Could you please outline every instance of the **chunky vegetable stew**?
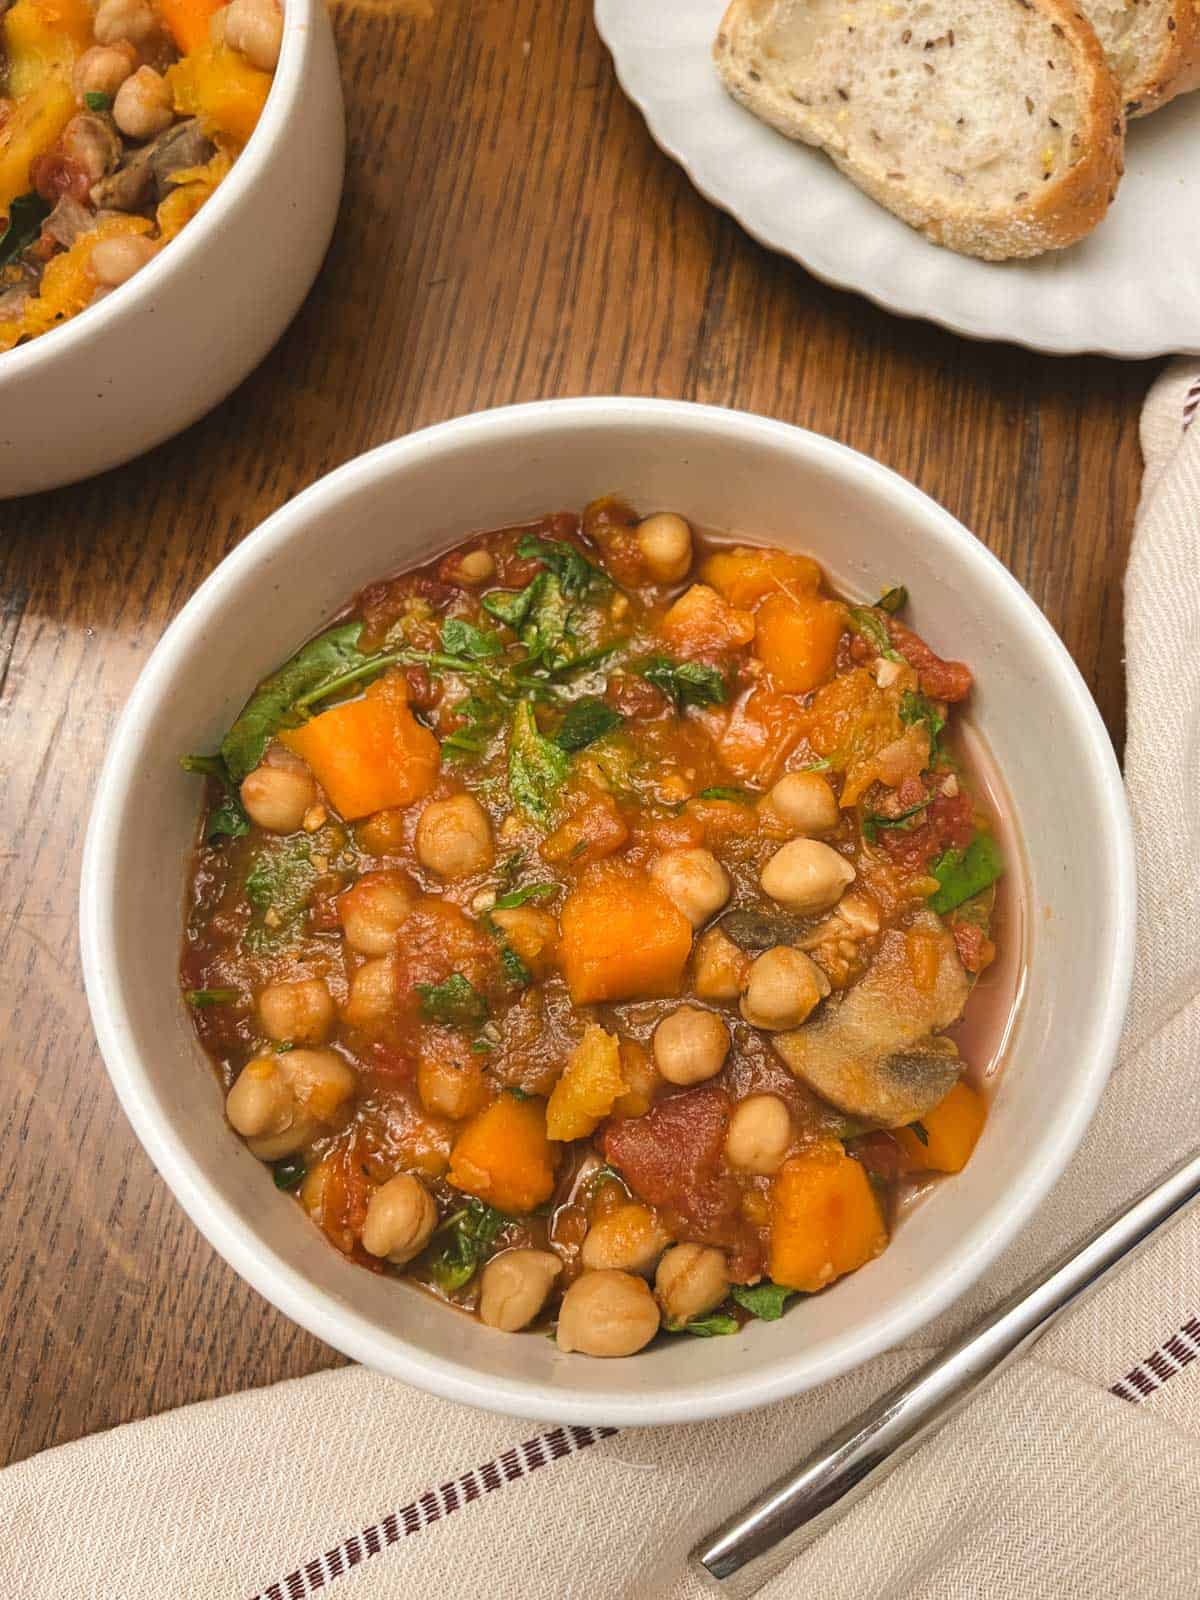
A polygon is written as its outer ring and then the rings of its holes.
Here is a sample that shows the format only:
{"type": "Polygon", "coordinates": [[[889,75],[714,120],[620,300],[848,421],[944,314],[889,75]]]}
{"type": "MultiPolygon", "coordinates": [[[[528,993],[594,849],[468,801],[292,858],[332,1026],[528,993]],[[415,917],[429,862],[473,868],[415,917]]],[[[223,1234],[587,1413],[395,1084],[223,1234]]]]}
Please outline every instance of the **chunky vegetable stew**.
{"type": "Polygon", "coordinates": [[[609,501],[472,538],[435,563],[365,589],[345,616],[262,682],[214,754],[184,760],[209,786],[191,884],[181,982],[201,1040],[220,1068],[230,1123],[339,1250],[371,1270],[405,1274],[503,1331],[554,1324],[560,1347],[597,1356],[632,1355],[660,1333],[721,1336],[863,1266],[886,1247],[898,1203],[918,1182],[963,1168],[984,1124],[985,1103],[947,1031],[962,1018],[976,976],[991,962],[1000,847],[952,727],[973,680],[966,665],[941,659],[905,622],[902,588],[859,606],[832,595],[813,560],[787,551],[702,541],[682,518],[609,501]]]}
{"type": "Polygon", "coordinates": [[[0,0],[0,353],[72,317],[134,275],[194,216],[220,183],[254,130],[270,86],[282,39],[282,10],[274,0],[31,0],[0,0]]]}

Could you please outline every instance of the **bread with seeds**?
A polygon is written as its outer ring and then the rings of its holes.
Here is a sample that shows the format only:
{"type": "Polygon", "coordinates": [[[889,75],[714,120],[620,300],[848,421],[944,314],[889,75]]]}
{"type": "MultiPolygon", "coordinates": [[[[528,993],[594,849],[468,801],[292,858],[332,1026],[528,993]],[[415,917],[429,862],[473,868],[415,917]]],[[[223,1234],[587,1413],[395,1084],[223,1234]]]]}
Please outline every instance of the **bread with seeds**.
{"type": "Polygon", "coordinates": [[[714,44],[714,59],[727,90],[747,109],[792,139],[821,148],[866,193],[935,243],[986,260],[1029,257],[1069,245],[1090,232],[1103,218],[1123,170],[1124,120],[1118,88],[1093,29],[1067,0],[731,0],[714,44]]]}
{"type": "Polygon", "coordinates": [[[1193,0],[1080,0],[1082,9],[1095,30],[1120,87],[1127,117],[1145,116],[1179,94],[1200,88],[1200,10],[1193,0]]]}

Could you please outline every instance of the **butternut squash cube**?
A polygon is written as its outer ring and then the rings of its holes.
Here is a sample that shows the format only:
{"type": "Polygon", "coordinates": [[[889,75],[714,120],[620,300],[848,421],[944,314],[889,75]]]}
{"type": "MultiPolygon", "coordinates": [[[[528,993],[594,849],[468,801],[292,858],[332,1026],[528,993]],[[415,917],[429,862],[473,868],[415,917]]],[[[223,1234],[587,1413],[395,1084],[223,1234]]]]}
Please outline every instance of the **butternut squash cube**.
{"type": "Polygon", "coordinates": [[[547,1138],[545,1101],[519,1098],[506,1092],[468,1122],[452,1147],[448,1179],[451,1185],[510,1215],[528,1213],[550,1198],[554,1186],[557,1151],[547,1138]]]}
{"type": "Polygon", "coordinates": [[[692,927],[687,918],[643,872],[612,862],[601,862],[589,869],[563,906],[560,918],[560,963],[575,1005],[640,998],[654,998],[677,994],[691,949],[692,927]]]}
{"type": "Polygon", "coordinates": [[[785,1163],[772,1182],[770,1204],[769,1273],[776,1284],[808,1293],[816,1292],[880,1254],[889,1240],[881,1210],[863,1165],[847,1155],[839,1141],[817,1143],[785,1163]]]}

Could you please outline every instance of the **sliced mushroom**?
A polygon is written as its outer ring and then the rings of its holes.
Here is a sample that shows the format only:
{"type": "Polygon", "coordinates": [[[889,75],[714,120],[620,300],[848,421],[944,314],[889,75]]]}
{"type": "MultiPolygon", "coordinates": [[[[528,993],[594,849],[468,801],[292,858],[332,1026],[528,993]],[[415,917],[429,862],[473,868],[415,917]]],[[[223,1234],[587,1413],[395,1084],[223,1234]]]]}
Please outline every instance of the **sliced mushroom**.
{"type": "Polygon", "coordinates": [[[42,233],[49,236],[65,249],[69,249],[81,235],[96,227],[96,215],[87,207],[69,195],[62,195],[42,225],[42,233]]]}
{"type": "Polygon", "coordinates": [[[758,952],[780,944],[798,943],[803,933],[811,927],[811,919],[776,910],[766,911],[740,908],[729,912],[721,918],[717,926],[722,934],[743,951],[758,952]]]}
{"type": "Polygon", "coordinates": [[[215,147],[203,131],[198,117],[170,127],[155,140],[149,148],[149,158],[154,177],[156,197],[160,202],[176,187],[175,176],[178,172],[205,164],[213,155],[215,147]]]}
{"type": "Polygon", "coordinates": [[[154,146],[140,148],[109,176],[92,185],[90,199],[98,211],[134,212],[143,209],[149,202],[154,191],[154,174],[151,162],[154,146]]]}
{"type": "Polygon", "coordinates": [[[902,1126],[919,1119],[944,1098],[960,1073],[957,1051],[951,1041],[936,1035],[960,1016],[970,987],[949,932],[935,914],[924,910],[914,919],[913,930],[936,944],[937,974],[928,989],[917,989],[910,966],[906,931],[892,930],[883,936],[877,957],[863,979],[840,999],[831,998],[813,1020],[795,1031],[777,1036],[772,1043],[792,1073],[840,1111],[884,1127],[902,1126]]]}

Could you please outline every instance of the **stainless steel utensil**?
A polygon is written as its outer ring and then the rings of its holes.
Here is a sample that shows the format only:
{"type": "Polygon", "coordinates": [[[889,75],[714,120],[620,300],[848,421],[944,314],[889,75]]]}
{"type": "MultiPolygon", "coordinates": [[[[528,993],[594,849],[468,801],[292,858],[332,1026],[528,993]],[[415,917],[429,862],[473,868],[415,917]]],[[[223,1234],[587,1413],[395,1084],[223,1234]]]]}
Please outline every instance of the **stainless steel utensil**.
{"type": "Polygon", "coordinates": [[[702,1570],[730,1600],[746,1600],[830,1527],[968,1403],[1013,1360],[1036,1341],[1060,1315],[1093,1289],[1200,1195],[1200,1154],[1193,1155],[1119,1214],[1097,1229],[1086,1241],[1006,1300],[976,1327],[861,1414],[750,1505],[704,1539],[691,1554],[702,1570]]]}

